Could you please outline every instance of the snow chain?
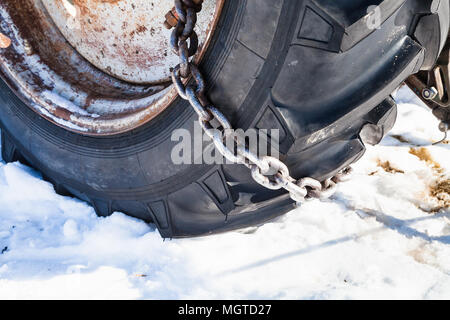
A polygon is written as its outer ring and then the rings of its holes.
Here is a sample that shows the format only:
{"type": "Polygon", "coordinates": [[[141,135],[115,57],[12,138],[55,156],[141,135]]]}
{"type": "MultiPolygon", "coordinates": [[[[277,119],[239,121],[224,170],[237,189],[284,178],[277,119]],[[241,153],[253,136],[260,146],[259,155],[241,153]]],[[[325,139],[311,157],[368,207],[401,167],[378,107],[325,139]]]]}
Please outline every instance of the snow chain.
{"type": "Polygon", "coordinates": [[[178,20],[171,35],[170,44],[172,50],[179,56],[180,62],[172,71],[172,81],[177,90],[180,97],[188,101],[198,115],[201,126],[204,131],[212,140],[218,151],[227,159],[233,163],[244,165],[250,169],[253,179],[261,185],[269,189],[278,190],[283,188],[289,192],[292,199],[298,203],[313,198],[329,198],[336,190],[336,183],[342,181],[351,171],[350,167],[343,170],[335,176],[322,182],[308,177],[297,180],[291,177],[288,167],[277,158],[268,156],[261,157],[251,152],[246,146],[242,145],[235,139],[235,150],[230,150],[225,144],[226,139],[232,131],[232,126],[225,116],[211,104],[205,95],[206,88],[204,78],[196,65],[189,59],[196,54],[198,47],[198,36],[194,30],[197,20],[197,13],[201,11],[203,0],[175,0],[175,10],[178,20]],[[191,75],[196,84],[184,86],[183,80],[187,80],[191,75]],[[213,123],[220,124],[214,127],[213,123]]]}

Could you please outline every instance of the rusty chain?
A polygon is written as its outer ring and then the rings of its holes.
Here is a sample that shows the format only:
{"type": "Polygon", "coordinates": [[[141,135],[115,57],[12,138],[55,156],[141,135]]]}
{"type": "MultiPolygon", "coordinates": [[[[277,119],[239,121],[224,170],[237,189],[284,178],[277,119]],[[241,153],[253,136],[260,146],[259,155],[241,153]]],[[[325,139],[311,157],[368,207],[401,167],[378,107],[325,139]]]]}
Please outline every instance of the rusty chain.
{"type": "Polygon", "coordinates": [[[287,190],[294,201],[299,202],[314,198],[329,198],[336,190],[336,184],[344,179],[351,171],[350,167],[343,170],[333,177],[321,182],[315,179],[308,177],[297,180],[291,177],[288,167],[277,158],[269,156],[260,157],[249,150],[246,146],[237,144],[234,150],[230,150],[225,143],[226,138],[230,136],[232,131],[232,126],[225,116],[209,102],[205,94],[206,87],[204,79],[199,69],[190,59],[196,54],[198,47],[198,37],[194,29],[197,21],[197,13],[201,11],[203,0],[175,0],[175,7],[176,19],[171,19],[172,25],[167,20],[169,16],[174,18],[173,11],[168,13],[165,24],[168,28],[174,27],[171,35],[170,44],[173,51],[179,56],[180,62],[172,71],[172,81],[180,97],[188,101],[198,115],[201,126],[204,131],[212,140],[217,150],[229,161],[247,166],[251,171],[252,178],[259,184],[269,189],[276,190],[283,189],[287,190]],[[183,80],[187,81],[191,76],[195,83],[185,86],[183,80]]]}

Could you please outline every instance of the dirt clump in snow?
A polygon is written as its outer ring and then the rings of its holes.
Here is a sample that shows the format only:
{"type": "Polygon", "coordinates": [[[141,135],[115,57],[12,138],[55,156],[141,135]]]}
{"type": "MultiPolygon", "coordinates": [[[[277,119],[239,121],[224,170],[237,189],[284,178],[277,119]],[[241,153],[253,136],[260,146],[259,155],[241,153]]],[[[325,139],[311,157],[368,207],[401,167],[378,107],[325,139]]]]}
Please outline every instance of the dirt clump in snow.
{"type": "Polygon", "coordinates": [[[432,157],[428,149],[422,147],[420,148],[410,148],[410,149],[409,153],[417,157],[421,160],[426,162],[430,165],[435,169],[441,169],[441,168],[440,164],[435,161],[432,157]]]}
{"type": "Polygon", "coordinates": [[[439,201],[439,209],[443,209],[450,208],[450,179],[445,179],[447,180],[440,181],[434,185],[431,189],[431,195],[439,201]]]}
{"type": "Polygon", "coordinates": [[[389,161],[386,161],[384,162],[380,160],[379,159],[377,163],[379,167],[380,167],[385,171],[389,173],[399,173],[403,174],[405,173],[404,171],[393,167],[389,161]]]}
{"type": "Polygon", "coordinates": [[[411,148],[409,152],[413,155],[417,157],[421,160],[426,162],[435,172],[439,177],[434,184],[430,186],[430,196],[436,200],[437,204],[430,212],[438,212],[442,210],[450,207],[450,179],[442,175],[444,171],[440,164],[433,159],[428,149],[422,147],[420,148],[411,148]]]}

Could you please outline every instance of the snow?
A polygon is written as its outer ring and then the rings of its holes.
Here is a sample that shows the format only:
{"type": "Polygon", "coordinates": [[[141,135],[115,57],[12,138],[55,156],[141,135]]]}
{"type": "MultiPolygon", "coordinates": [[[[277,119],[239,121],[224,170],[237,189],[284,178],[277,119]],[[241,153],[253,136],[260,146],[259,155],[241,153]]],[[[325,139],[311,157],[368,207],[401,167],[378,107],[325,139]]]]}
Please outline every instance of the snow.
{"type": "Polygon", "coordinates": [[[355,171],[350,180],[340,185],[337,194],[330,200],[308,202],[290,213],[262,226],[203,238],[163,241],[154,227],[119,213],[106,218],[98,218],[89,205],[79,200],[57,195],[50,184],[42,180],[39,173],[19,163],[0,164],[0,253],[0,299],[28,298],[89,299],[203,299],[450,299],[450,214],[448,193],[435,194],[431,191],[440,182],[448,181],[450,169],[450,148],[448,144],[430,145],[443,137],[437,128],[438,122],[409,90],[402,88],[396,95],[399,106],[399,120],[389,136],[378,146],[369,148],[364,158],[354,166],[355,171]]]}

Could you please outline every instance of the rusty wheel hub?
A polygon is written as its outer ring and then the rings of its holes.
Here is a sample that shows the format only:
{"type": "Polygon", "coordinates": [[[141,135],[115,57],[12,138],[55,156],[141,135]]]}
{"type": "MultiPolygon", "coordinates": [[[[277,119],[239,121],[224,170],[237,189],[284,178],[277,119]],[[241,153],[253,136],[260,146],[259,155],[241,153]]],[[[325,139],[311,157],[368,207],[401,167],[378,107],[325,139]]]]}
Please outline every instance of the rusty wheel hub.
{"type": "MultiPolygon", "coordinates": [[[[169,69],[177,64],[177,56],[168,49],[169,30],[164,27],[165,14],[172,9],[173,2],[169,0],[153,2],[146,0],[23,0],[19,6],[15,0],[5,0],[0,3],[0,52],[1,76],[34,110],[51,121],[70,130],[95,135],[115,134],[135,128],[152,119],[168,106],[177,95],[169,80],[169,69]]],[[[195,59],[200,60],[206,49],[219,17],[224,0],[206,0],[199,19],[197,31],[199,35],[201,49],[195,59]]]]}

